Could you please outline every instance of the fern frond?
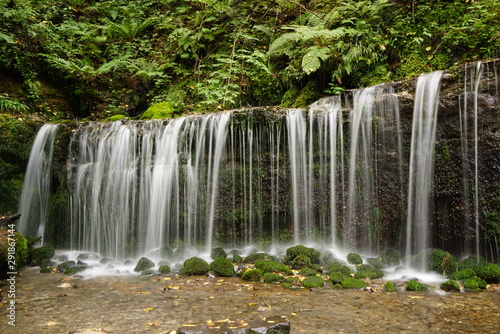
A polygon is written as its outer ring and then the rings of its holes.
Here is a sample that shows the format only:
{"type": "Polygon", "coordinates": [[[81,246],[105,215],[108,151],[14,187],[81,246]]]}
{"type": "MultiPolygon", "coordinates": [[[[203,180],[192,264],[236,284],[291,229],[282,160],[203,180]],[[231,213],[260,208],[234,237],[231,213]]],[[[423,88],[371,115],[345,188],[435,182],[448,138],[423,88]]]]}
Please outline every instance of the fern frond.
{"type": "Polygon", "coordinates": [[[301,65],[302,69],[305,73],[309,75],[317,70],[321,67],[321,60],[327,60],[330,56],[332,50],[328,47],[323,47],[313,46],[307,49],[307,53],[303,56],[301,65]]]}

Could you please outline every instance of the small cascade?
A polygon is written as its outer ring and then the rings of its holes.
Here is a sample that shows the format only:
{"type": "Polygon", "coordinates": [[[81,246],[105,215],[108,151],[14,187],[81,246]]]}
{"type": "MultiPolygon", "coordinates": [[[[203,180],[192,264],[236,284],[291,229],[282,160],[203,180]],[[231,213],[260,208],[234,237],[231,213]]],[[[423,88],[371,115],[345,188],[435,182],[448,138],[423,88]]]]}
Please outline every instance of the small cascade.
{"type": "MultiPolygon", "coordinates": [[[[409,262],[412,258],[408,255],[418,254],[429,247],[430,205],[434,165],[434,151],[437,121],[438,103],[442,71],[423,74],[418,78],[415,99],[412,130],[410,160],[409,179],[406,247],[406,254],[409,262]]],[[[417,268],[425,271],[425,261],[420,261],[417,268]]],[[[416,266],[416,263],[407,262],[407,265],[416,266]]]]}
{"type": "Polygon", "coordinates": [[[41,242],[43,245],[45,228],[48,216],[51,178],[51,166],[53,154],[54,141],[57,129],[57,125],[51,124],[45,124],[39,131],[37,135],[31,151],[30,157],[25,176],[19,209],[21,216],[18,225],[18,229],[22,234],[32,237],[42,237],[41,242]]]}

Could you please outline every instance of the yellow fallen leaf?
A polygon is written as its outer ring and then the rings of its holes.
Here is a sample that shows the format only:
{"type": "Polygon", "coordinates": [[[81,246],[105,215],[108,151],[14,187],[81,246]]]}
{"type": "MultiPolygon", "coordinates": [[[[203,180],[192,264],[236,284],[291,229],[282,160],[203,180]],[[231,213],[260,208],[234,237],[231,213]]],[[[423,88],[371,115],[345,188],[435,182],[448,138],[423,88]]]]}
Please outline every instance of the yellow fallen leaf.
{"type": "Polygon", "coordinates": [[[53,321],[49,321],[45,323],[44,326],[53,326],[58,324],[58,323],[53,321]]]}
{"type": "Polygon", "coordinates": [[[162,323],[158,321],[154,321],[154,322],[145,323],[149,326],[152,327],[156,326],[160,326],[161,324],[162,323]]]}
{"type": "Polygon", "coordinates": [[[198,325],[192,324],[182,324],[182,327],[195,327],[198,325]]]}
{"type": "Polygon", "coordinates": [[[214,322],[210,321],[212,320],[208,320],[206,321],[207,325],[213,326],[214,324],[215,326],[214,322]]]}
{"type": "Polygon", "coordinates": [[[154,310],[154,307],[149,307],[151,308],[145,308],[144,311],[148,312],[154,310]]]}
{"type": "Polygon", "coordinates": [[[257,304],[255,303],[248,303],[249,306],[254,306],[257,304]]]}
{"type": "Polygon", "coordinates": [[[139,291],[137,292],[133,292],[131,293],[140,294],[149,294],[152,292],[147,292],[139,291]]]}
{"type": "Polygon", "coordinates": [[[415,299],[421,299],[424,297],[422,296],[410,296],[410,298],[415,299]]]}

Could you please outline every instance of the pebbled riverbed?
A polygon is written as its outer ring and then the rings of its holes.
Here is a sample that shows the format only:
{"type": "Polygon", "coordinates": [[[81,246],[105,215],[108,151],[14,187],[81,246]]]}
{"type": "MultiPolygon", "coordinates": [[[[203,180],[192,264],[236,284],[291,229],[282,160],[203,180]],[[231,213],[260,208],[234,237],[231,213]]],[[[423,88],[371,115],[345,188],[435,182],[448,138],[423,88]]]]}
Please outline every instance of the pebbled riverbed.
{"type": "Polygon", "coordinates": [[[122,333],[169,333],[183,326],[200,325],[206,327],[230,326],[237,327],[260,320],[271,322],[281,319],[291,323],[291,333],[497,333],[500,329],[500,291],[498,285],[479,293],[455,293],[441,294],[429,292],[412,292],[400,291],[393,293],[350,290],[334,290],[328,286],[314,291],[304,289],[290,290],[277,285],[246,282],[238,278],[108,276],[89,278],[69,277],[62,274],[40,274],[37,268],[28,268],[21,271],[16,280],[16,327],[8,325],[8,297],[4,286],[0,314],[0,333],[58,333],[90,333],[95,332],[122,333]]]}

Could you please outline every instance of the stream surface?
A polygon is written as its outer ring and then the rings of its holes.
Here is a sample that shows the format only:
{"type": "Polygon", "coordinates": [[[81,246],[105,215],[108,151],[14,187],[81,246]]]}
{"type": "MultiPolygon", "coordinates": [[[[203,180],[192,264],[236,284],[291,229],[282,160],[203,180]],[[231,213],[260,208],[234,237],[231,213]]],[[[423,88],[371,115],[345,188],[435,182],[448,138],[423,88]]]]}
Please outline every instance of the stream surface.
{"type": "MultiPolygon", "coordinates": [[[[183,326],[219,327],[236,328],[257,321],[273,322],[280,319],[290,322],[292,334],[303,333],[500,333],[500,285],[492,286],[489,290],[478,293],[445,293],[399,291],[393,293],[352,290],[335,290],[330,287],[325,287],[312,291],[308,289],[286,289],[279,285],[243,281],[238,278],[215,278],[178,276],[168,277],[156,276],[150,277],[130,276],[72,277],[57,273],[41,274],[37,268],[26,268],[16,277],[15,288],[16,296],[15,327],[8,325],[8,305],[7,286],[2,287],[3,297],[0,312],[0,333],[112,333],[169,333],[183,326]]],[[[370,282],[377,285],[383,282],[370,282]]]]}

